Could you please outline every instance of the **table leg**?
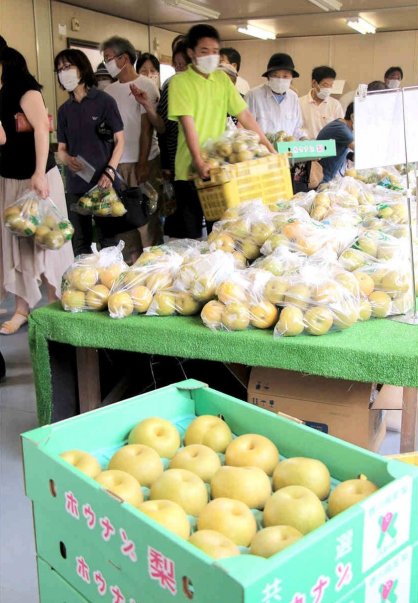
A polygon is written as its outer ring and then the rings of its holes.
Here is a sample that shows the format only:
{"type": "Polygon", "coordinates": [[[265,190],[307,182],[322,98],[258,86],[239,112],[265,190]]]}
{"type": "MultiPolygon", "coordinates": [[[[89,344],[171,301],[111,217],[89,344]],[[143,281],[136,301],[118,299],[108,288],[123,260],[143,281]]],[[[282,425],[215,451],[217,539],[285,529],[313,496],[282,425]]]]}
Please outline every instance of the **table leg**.
{"type": "Polygon", "coordinates": [[[97,349],[80,347],[76,349],[79,401],[80,413],[86,412],[98,408],[101,404],[100,372],[99,371],[99,353],[97,349]]]}
{"type": "Polygon", "coordinates": [[[418,449],[418,389],[410,387],[403,387],[403,396],[402,417],[401,428],[400,451],[401,453],[412,452],[418,449]]]}

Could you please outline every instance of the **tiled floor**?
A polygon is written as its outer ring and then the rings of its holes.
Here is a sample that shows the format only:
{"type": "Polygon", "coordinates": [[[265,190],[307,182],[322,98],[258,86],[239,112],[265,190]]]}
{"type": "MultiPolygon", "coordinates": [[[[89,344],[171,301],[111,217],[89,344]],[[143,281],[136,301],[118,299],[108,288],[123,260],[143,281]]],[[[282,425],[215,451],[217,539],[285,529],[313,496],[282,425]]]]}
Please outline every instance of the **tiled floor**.
{"type": "MultiPolygon", "coordinates": [[[[31,506],[24,493],[23,475],[19,434],[37,426],[35,398],[32,373],[27,340],[27,332],[25,328],[17,334],[9,337],[0,336],[0,348],[5,358],[7,367],[7,377],[5,382],[0,385],[0,415],[1,467],[0,482],[1,486],[0,507],[0,603],[38,603],[34,540],[33,536],[31,506]]],[[[389,432],[380,450],[384,454],[399,452],[399,433],[389,432]]],[[[5,316],[0,316],[0,320],[4,320],[5,316]]]]}

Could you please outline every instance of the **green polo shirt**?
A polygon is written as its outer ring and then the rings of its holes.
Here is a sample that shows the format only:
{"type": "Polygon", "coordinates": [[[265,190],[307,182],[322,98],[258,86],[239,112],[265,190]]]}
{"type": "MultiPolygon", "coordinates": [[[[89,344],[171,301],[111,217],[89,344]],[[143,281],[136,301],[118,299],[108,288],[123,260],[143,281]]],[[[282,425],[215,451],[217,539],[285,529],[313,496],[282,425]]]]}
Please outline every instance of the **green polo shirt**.
{"type": "MultiPolygon", "coordinates": [[[[193,117],[200,145],[201,147],[210,138],[215,139],[220,137],[226,129],[227,114],[236,116],[248,107],[226,74],[221,71],[215,71],[206,78],[197,73],[190,64],[187,70],[174,76],[170,82],[169,89],[168,118],[177,122],[181,116],[189,116],[193,117]]],[[[190,176],[192,161],[183,130],[180,126],[179,131],[175,165],[175,180],[187,180],[190,176]]]]}

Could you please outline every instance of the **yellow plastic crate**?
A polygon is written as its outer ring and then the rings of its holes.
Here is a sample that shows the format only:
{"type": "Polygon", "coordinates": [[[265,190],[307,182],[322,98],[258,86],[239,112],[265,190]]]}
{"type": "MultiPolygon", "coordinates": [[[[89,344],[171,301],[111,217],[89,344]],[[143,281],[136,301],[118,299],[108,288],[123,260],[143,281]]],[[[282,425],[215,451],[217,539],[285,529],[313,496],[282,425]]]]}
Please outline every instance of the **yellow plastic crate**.
{"type": "Polygon", "coordinates": [[[273,203],[281,199],[290,199],[293,195],[293,191],[287,154],[273,154],[265,157],[211,169],[210,174],[210,180],[204,181],[197,177],[195,183],[205,218],[210,221],[219,220],[226,209],[234,207],[244,202],[260,199],[266,204],[273,203]]]}

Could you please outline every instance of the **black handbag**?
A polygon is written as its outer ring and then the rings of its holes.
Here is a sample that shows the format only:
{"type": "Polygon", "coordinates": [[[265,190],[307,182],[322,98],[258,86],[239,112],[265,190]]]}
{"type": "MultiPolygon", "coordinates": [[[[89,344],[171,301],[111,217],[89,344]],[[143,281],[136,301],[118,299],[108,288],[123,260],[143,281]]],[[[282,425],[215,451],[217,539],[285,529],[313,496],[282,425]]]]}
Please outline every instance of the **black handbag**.
{"type": "Polygon", "coordinates": [[[148,197],[144,194],[139,186],[130,187],[116,170],[108,166],[103,172],[110,178],[113,184],[116,176],[120,182],[120,187],[117,192],[127,211],[123,216],[103,219],[99,219],[98,224],[102,234],[106,237],[136,229],[147,224],[150,218],[148,197]],[[111,175],[110,171],[114,172],[111,175]]]}

